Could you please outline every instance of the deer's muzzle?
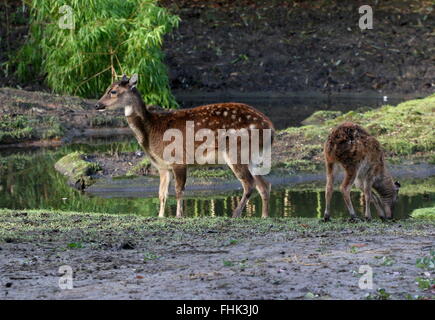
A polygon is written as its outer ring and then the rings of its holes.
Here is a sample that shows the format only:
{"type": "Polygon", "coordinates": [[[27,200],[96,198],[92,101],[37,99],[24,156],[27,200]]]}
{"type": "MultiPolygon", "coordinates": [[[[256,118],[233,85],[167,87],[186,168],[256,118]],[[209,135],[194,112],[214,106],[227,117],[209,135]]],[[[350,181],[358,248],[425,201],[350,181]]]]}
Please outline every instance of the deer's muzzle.
{"type": "Polygon", "coordinates": [[[95,109],[98,110],[104,110],[105,109],[105,105],[102,104],[97,102],[96,106],[95,104],[95,109]]]}

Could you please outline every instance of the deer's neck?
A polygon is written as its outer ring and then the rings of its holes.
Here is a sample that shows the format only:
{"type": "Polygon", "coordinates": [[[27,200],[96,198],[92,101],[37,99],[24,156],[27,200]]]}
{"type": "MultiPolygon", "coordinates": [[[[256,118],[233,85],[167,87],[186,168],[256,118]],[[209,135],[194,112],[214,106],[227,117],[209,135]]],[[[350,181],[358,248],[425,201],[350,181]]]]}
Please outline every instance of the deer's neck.
{"type": "Polygon", "coordinates": [[[125,114],[127,118],[128,123],[140,145],[144,148],[145,152],[149,150],[149,135],[151,124],[151,114],[146,108],[145,104],[139,94],[136,90],[136,97],[130,103],[125,105],[125,114]]]}

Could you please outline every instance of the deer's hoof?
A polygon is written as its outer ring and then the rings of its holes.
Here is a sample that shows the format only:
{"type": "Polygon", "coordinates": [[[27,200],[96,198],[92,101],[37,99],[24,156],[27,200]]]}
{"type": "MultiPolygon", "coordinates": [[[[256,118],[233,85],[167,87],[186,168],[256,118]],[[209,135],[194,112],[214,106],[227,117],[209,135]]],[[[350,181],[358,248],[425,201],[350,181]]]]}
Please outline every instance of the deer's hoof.
{"type": "Polygon", "coordinates": [[[355,216],[351,216],[353,217],[348,218],[348,222],[353,223],[357,223],[359,222],[359,218],[355,216]]]}
{"type": "Polygon", "coordinates": [[[324,218],[320,221],[325,222],[330,222],[331,220],[332,219],[328,216],[326,217],[322,217],[324,218]]]}
{"type": "Polygon", "coordinates": [[[367,222],[371,222],[372,220],[372,218],[370,217],[366,217],[363,219],[367,222]]]}

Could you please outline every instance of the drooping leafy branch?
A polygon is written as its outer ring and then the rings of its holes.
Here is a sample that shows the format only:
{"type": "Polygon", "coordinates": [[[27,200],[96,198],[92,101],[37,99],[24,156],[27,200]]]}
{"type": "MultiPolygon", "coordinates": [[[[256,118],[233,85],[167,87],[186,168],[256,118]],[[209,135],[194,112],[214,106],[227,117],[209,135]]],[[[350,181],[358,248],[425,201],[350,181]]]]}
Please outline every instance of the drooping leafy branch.
{"type": "Polygon", "coordinates": [[[166,107],[173,107],[177,105],[169,89],[167,70],[163,62],[163,55],[161,49],[164,35],[178,26],[179,18],[168,13],[166,9],[158,7],[155,0],[73,0],[66,1],[30,0],[26,2],[31,7],[31,21],[28,40],[17,56],[17,73],[24,78],[44,75],[49,86],[55,91],[61,93],[76,94],[87,97],[98,97],[115,78],[123,73],[128,74],[139,73],[139,88],[146,103],[157,104],[166,107]],[[61,8],[65,5],[69,5],[72,15],[66,16],[68,12],[61,8]],[[73,21],[73,29],[64,27],[65,23],[73,21]],[[59,22],[63,23],[61,28],[59,22]]]}

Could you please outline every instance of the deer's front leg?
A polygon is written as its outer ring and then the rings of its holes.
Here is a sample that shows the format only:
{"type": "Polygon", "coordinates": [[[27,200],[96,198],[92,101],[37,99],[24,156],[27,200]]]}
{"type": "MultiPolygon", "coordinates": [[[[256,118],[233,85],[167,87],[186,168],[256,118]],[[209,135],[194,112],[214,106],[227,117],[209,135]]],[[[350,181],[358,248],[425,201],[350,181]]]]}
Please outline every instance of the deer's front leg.
{"type": "Polygon", "coordinates": [[[173,172],[175,180],[175,187],[177,203],[177,208],[176,217],[182,217],[183,215],[183,201],[182,199],[185,187],[186,178],[187,174],[187,167],[185,166],[177,166],[173,168],[173,172]]]}
{"type": "Polygon", "coordinates": [[[382,203],[379,197],[376,193],[372,191],[372,201],[375,206],[378,216],[383,220],[385,219],[385,215],[384,211],[382,207],[382,203]]]}
{"type": "Polygon", "coordinates": [[[170,175],[170,171],[165,169],[160,169],[159,171],[160,177],[159,196],[160,204],[159,217],[164,217],[165,207],[170,181],[171,176],[170,175]]]}

